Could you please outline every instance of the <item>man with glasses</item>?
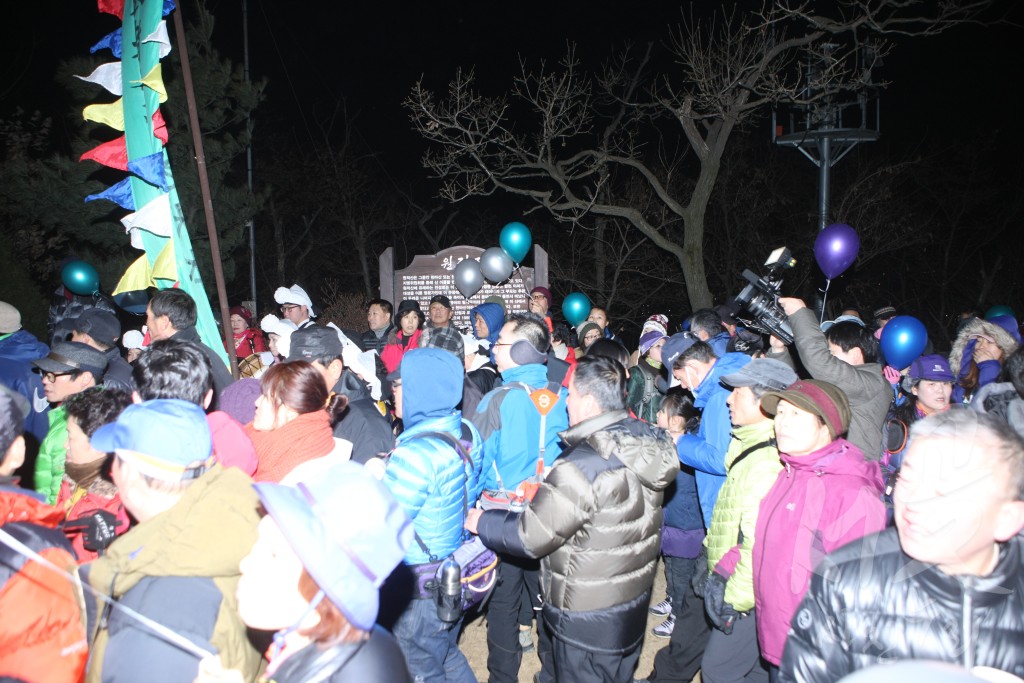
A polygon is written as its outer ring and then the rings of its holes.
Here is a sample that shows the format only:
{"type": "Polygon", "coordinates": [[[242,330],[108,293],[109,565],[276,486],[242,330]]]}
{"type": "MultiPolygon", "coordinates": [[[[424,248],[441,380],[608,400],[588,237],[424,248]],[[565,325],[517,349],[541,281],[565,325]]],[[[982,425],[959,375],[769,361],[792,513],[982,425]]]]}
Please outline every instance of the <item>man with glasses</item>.
{"type": "Polygon", "coordinates": [[[311,299],[304,289],[297,284],[293,284],[290,288],[280,287],[275,290],[274,299],[280,306],[280,310],[284,318],[296,325],[298,330],[317,325],[312,318],[316,317],[311,299]]]}
{"type": "Polygon", "coordinates": [[[31,362],[41,374],[43,390],[47,401],[55,407],[49,413],[49,430],[41,445],[35,465],[34,488],[46,497],[48,504],[55,504],[65,466],[66,444],[68,438],[66,413],[61,404],[68,398],[100,383],[107,366],[106,355],[82,342],[57,342],[47,356],[31,362]]]}
{"type": "MultiPolygon", "coordinates": [[[[515,493],[530,484],[537,485],[539,463],[547,470],[562,451],[559,433],[569,426],[565,389],[548,379],[547,367],[550,336],[545,321],[535,313],[512,314],[504,325],[492,350],[503,384],[484,395],[471,419],[483,438],[482,487],[481,506],[485,509],[511,509],[525,504],[515,493]]],[[[513,683],[517,681],[522,655],[518,618],[527,587],[532,595],[539,591],[539,563],[535,560],[502,554],[498,581],[489,601],[487,627],[489,681],[493,683],[513,683]]]]}

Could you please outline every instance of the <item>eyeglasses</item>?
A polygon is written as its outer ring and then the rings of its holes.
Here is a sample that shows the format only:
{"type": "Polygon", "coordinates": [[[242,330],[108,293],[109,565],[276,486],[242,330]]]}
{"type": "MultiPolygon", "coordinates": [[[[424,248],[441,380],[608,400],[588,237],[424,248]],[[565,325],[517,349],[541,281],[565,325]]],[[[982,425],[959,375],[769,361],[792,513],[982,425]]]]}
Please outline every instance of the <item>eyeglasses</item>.
{"type": "Polygon", "coordinates": [[[286,313],[293,309],[298,308],[300,305],[292,304],[287,304],[279,306],[282,313],[286,313]]]}
{"type": "Polygon", "coordinates": [[[496,343],[492,344],[492,348],[495,348],[503,346],[510,346],[513,344],[511,343],[494,342],[496,343]]]}
{"type": "Polygon", "coordinates": [[[401,388],[402,384],[402,382],[399,378],[398,380],[394,380],[392,383],[392,388],[395,389],[401,388]]]}
{"type": "Polygon", "coordinates": [[[75,373],[71,372],[56,373],[52,372],[46,372],[41,375],[42,379],[50,383],[54,383],[58,377],[68,376],[75,373]]]}

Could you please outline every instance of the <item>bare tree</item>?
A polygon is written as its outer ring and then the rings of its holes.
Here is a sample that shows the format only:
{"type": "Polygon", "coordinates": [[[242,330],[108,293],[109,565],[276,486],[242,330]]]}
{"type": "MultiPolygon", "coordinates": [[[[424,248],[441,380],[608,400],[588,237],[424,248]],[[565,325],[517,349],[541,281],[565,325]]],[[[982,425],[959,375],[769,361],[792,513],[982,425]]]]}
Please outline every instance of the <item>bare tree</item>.
{"type": "Polygon", "coordinates": [[[586,215],[623,220],[658,247],[674,257],[684,277],[691,307],[705,307],[712,303],[704,259],[705,218],[732,135],[767,106],[784,101],[808,106],[823,105],[863,86],[871,68],[862,61],[866,53],[876,60],[887,53],[889,37],[932,35],[979,16],[988,1],[932,2],[924,0],[841,0],[833,3],[769,2],[756,14],[725,10],[709,19],[686,16],[665,47],[674,65],[667,71],[653,68],[662,46],[626,47],[595,74],[587,74],[571,47],[557,64],[522,65],[507,95],[489,98],[476,91],[473,72],[458,71],[445,96],[437,96],[420,81],[405,101],[414,128],[433,145],[422,162],[443,184],[441,194],[452,202],[502,191],[526,197],[560,221],[578,224],[586,215]],[[643,182],[659,203],[655,217],[628,202],[627,179],[643,182]],[[814,54],[814,72],[802,70],[800,58],[814,54]]]}

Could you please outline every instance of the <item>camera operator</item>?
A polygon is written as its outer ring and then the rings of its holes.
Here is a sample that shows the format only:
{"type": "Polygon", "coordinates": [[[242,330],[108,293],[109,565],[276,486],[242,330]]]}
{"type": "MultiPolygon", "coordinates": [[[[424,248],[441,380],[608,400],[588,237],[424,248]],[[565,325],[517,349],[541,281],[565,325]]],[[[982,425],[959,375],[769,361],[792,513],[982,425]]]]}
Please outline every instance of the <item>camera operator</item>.
{"type": "MultiPolygon", "coordinates": [[[[843,390],[849,401],[852,414],[847,439],[861,449],[867,459],[878,460],[881,454],[882,429],[892,398],[891,386],[883,376],[881,366],[877,363],[878,342],[863,325],[853,321],[838,322],[822,332],[814,314],[799,298],[779,297],[778,304],[786,314],[793,331],[794,343],[802,363],[813,379],[828,381],[843,390]]],[[[771,339],[771,349],[767,356],[793,364],[788,350],[774,335],[771,339]]]]}

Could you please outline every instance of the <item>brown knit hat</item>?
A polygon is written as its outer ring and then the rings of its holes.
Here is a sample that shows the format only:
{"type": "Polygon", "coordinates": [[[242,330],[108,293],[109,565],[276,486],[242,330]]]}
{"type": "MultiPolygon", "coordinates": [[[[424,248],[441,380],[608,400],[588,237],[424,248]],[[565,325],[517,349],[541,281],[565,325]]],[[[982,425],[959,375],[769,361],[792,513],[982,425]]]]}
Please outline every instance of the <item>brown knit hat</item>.
{"type": "Polygon", "coordinates": [[[787,401],[801,409],[821,417],[828,429],[833,440],[847,432],[852,415],[847,397],[841,389],[830,383],[818,380],[798,380],[781,392],[768,392],[762,396],[761,406],[766,415],[775,416],[779,400],[787,401]]]}

